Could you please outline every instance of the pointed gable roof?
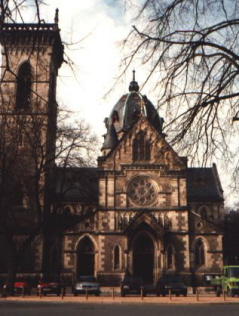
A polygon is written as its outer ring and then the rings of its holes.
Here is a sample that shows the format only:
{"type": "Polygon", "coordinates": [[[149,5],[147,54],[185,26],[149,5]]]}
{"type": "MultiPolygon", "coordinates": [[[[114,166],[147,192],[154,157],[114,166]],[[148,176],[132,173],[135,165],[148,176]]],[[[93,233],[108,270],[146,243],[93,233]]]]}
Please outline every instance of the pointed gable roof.
{"type": "Polygon", "coordinates": [[[223,192],[220,181],[218,176],[217,169],[215,164],[210,168],[187,168],[187,182],[188,202],[219,202],[223,201],[223,192]]]}

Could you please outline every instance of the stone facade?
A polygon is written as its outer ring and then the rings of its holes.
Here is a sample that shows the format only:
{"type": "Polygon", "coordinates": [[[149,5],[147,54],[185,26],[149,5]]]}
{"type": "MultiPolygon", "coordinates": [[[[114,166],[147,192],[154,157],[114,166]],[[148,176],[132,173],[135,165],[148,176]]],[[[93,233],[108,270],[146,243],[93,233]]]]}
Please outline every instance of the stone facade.
{"type": "MultiPolygon", "coordinates": [[[[169,144],[163,131],[163,121],[150,101],[139,92],[138,84],[133,77],[128,93],[123,95],[113,109],[109,117],[105,121],[107,130],[102,148],[102,156],[98,158],[98,168],[70,168],[66,170],[52,166],[54,176],[49,182],[46,173],[42,179],[43,195],[42,202],[45,206],[45,212],[51,212],[59,216],[66,216],[75,220],[64,230],[37,237],[34,243],[35,271],[28,271],[34,273],[59,274],[71,283],[81,275],[96,275],[103,285],[118,285],[126,273],[139,275],[148,283],[155,284],[161,275],[167,273],[179,273],[188,285],[203,285],[205,273],[216,274],[220,272],[223,263],[222,234],[219,223],[224,218],[223,193],[215,164],[210,168],[187,168],[187,157],[180,157],[169,144]],[[67,193],[62,198],[61,189],[68,186],[67,193]],[[55,192],[49,199],[47,192],[55,192]],[[62,186],[63,173],[65,182],[62,186]]],[[[50,127],[55,126],[56,112],[55,92],[57,71],[62,61],[62,47],[58,31],[52,25],[41,28],[32,25],[25,28],[6,26],[5,37],[1,38],[3,46],[8,49],[2,51],[3,65],[7,69],[6,51],[12,69],[17,73],[24,62],[28,62],[34,75],[32,90],[37,92],[37,97],[29,100],[37,118],[43,118],[44,124],[41,139],[53,139],[54,135],[50,127]],[[22,40],[16,42],[16,35],[22,40]]],[[[17,80],[10,72],[2,81],[3,100],[1,110],[1,120],[7,116],[8,121],[17,119],[23,114],[10,107],[17,102],[16,92],[17,80]]],[[[51,155],[53,147],[45,147],[46,153],[51,155]]],[[[34,115],[23,112],[31,120],[34,115]]]]}
{"type": "MultiPolygon", "coordinates": [[[[67,240],[72,240],[70,253],[72,265],[68,276],[74,279],[81,274],[94,274],[104,285],[118,285],[125,273],[133,274],[142,276],[147,283],[155,283],[162,274],[176,273],[181,275],[188,284],[196,286],[205,284],[204,279],[205,274],[219,274],[223,263],[222,234],[219,223],[224,217],[222,189],[215,164],[210,168],[187,168],[187,158],[179,156],[167,142],[161,128],[162,120],[158,119],[156,125],[151,119],[147,112],[147,99],[143,99],[137,88],[137,84],[134,80],[132,85],[136,87],[127,96],[123,96],[112,111],[107,121],[107,131],[102,149],[103,156],[98,158],[98,168],[96,168],[98,183],[96,213],[92,215],[90,224],[84,226],[84,222],[72,229],[67,236],[67,240]],[[128,114],[127,106],[132,106],[137,109],[139,103],[138,117],[129,122],[127,128],[123,126],[128,114]],[[112,116],[117,116],[116,124],[112,123],[112,116]]],[[[62,273],[66,267],[68,258],[63,264],[62,273]]],[[[77,200],[80,204],[80,193],[77,200]]],[[[69,250],[62,250],[69,254],[69,250]]],[[[93,198],[91,193],[89,201],[93,198]]]]}

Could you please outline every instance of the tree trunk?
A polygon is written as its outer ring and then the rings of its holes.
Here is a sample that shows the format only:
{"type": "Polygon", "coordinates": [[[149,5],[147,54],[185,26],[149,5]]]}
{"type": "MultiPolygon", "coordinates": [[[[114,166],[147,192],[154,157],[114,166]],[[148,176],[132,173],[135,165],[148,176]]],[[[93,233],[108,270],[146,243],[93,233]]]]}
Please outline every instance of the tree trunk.
{"type": "Polygon", "coordinates": [[[16,279],[16,275],[18,270],[18,265],[19,265],[17,249],[16,250],[15,245],[11,245],[9,260],[7,275],[6,282],[6,286],[4,292],[5,295],[8,296],[14,296],[14,283],[16,279]]]}

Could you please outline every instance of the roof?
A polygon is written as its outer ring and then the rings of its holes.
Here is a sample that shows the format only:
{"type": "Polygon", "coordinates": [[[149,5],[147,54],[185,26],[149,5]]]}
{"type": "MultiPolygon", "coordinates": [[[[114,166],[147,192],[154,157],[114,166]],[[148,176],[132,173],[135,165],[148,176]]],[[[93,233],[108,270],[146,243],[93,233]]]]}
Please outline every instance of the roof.
{"type": "Polygon", "coordinates": [[[215,164],[210,168],[187,168],[187,196],[188,202],[219,202],[223,201],[223,192],[220,181],[218,176],[217,169],[215,164]]]}
{"type": "MultiPolygon", "coordinates": [[[[77,168],[56,168],[55,175],[55,197],[58,202],[70,202],[77,203],[94,204],[98,203],[99,189],[98,180],[99,172],[99,168],[88,168],[81,167],[77,168]]],[[[187,199],[188,203],[207,202],[223,202],[223,192],[217,172],[216,165],[214,165],[210,168],[187,168],[187,199]]]]}
{"type": "Polygon", "coordinates": [[[81,167],[75,168],[71,167],[69,168],[56,168],[55,173],[55,196],[58,201],[65,202],[76,202],[81,203],[94,204],[98,202],[98,168],[87,168],[81,167]]]}
{"type": "Polygon", "coordinates": [[[159,115],[156,109],[152,103],[148,100],[147,96],[143,95],[139,92],[139,88],[138,84],[133,76],[133,80],[129,86],[129,93],[123,95],[115,105],[113,108],[109,117],[105,119],[107,129],[107,133],[105,139],[102,149],[112,149],[118,142],[120,133],[129,130],[138,119],[143,116],[147,117],[151,125],[160,133],[162,132],[162,128],[164,120],[159,115]]]}
{"type": "Polygon", "coordinates": [[[122,131],[126,131],[136,122],[138,118],[141,114],[147,117],[152,125],[160,132],[162,131],[163,119],[159,117],[158,113],[152,103],[148,100],[146,96],[141,95],[140,92],[132,91],[128,93],[123,95],[116,104],[113,108],[109,118],[109,125],[111,122],[114,126],[117,133],[122,131]]]}
{"type": "Polygon", "coordinates": [[[115,128],[113,124],[110,124],[108,128],[107,132],[102,149],[111,149],[116,147],[118,143],[118,139],[117,134],[115,130],[115,128]]]}

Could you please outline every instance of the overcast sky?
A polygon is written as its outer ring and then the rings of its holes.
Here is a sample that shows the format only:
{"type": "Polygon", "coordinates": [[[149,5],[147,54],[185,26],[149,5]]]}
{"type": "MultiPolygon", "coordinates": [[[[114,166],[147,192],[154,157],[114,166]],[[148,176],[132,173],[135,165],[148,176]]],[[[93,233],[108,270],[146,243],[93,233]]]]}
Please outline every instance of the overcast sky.
{"type": "MultiPolygon", "coordinates": [[[[73,66],[74,74],[68,64],[63,64],[59,72],[57,88],[57,98],[59,105],[66,106],[70,109],[79,113],[73,116],[83,118],[92,126],[92,130],[97,133],[102,141],[101,135],[105,133],[104,118],[108,117],[114,105],[122,95],[128,91],[129,82],[132,80],[132,72],[133,68],[129,70],[121,85],[117,85],[113,93],[107,94],[114,84],[116,78],[119,74],[119,65],[122,58],[122,41],[132,29],[132,18],[125,11],[122,0],[82,0],[78,1],[72,0],[44,0],[44,5],[40,5],[40,11],[41,19],[47,23],[54,23],[55,11],[57,7],[59,10],[59,27],[61,31],[61,37],[65,47],[65,52],[74,64],[73,66]]],[[[21,14],[25,23],[30,23],[37,22],[36,13],[35,0],[25,0],[24,4],[25,8],[21,10],[21,14]]],[[[138,81],[143,81],[142,73],[136,69],[137,72],[136,77],[138,81]]],[[[13,15],[14,20],[21,21],[17,15],[17,17],[13,15]]]]}
{"type": "MultiPolygon", "coordinates": [[[[111,110],[123,93],[127,92],[129,83],[132,79],[132,68],[125,79],[123,85],[119,85],[114,92],[105,99],[105,95],[113,85],[115,79],[119,74],[119,65],[122,55],[122,49],[120,42],[125,38],[132,28],[131,18],[127,15],[122,6],[123,1],[107,0],[88,0],[84,1],[64,0],[48,0],[49,5],[42,8],[42,18],[47,22],[54,22],[55,9],[59,8],[59,25],[63,42],[68,43],[79,43],[72,46],[68,46],[67,53],[74,62],[75,75],[67,65],[63,65],[59,72],[57,92],[59,105],[65,105],[74,110],[79,112],[79,116],[84,118],[92,127],[95,132],[100,136],[105,132],[105,129],[103,121],[105,117],[109,116],[111,110]]],[[[137,79],[140,80],[140,71],[137,71],[137,79]]]]}

